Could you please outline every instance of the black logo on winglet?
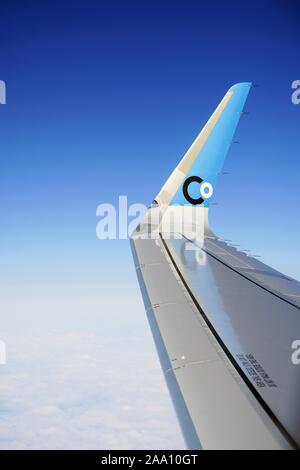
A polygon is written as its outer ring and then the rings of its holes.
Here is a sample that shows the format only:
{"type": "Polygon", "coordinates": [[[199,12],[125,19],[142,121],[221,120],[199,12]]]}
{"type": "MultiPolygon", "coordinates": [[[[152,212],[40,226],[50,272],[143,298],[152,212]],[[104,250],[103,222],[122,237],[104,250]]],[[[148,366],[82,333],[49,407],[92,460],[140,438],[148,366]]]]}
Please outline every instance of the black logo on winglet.
{"type": "Polygon", "coordinates": [[[208,182],[203,182],[202,178],[198,176],[189,176],[185,181],[183,185],[183,193],[186,200],[193,205],[200,205],[205,201],[203,200],[208,199],[212,196],[213,192],[213,186],[208,182]],[[195,182],[199,183],[200,187],[200,194],[199,198],[194,198],[190,196],[189,191],[189,185],[194,182],[195,182]]]}

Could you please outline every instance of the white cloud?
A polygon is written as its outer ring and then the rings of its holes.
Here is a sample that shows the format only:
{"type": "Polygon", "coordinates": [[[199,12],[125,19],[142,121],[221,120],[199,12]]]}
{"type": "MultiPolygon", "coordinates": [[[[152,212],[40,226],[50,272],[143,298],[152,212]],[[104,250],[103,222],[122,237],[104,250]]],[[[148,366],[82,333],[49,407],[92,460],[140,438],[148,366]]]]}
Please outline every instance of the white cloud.
{"type": "Polygon", "coordinates": [[[51,322],[47,314],[45,326],[35,326],[43,323],[44,316],[33,312],[32,316],[26,312],[26,321],[21,318],[19,308],[15,313],[24,327],[18,329],[10,325],[3,337],[7,345],[7,365],[0,368],[0,449],[119,449],[183,448],[184,445],[154,349],[142,305],[134,313],[124,298],[118,307],[118,315],[110,303],[101,300],[102,314],[97,303],[83,315],[81,302],[80,315],[76,313],[76,300],[73,304],[75,311],[66,310],[65,315],[53,313],[51,322]]]}

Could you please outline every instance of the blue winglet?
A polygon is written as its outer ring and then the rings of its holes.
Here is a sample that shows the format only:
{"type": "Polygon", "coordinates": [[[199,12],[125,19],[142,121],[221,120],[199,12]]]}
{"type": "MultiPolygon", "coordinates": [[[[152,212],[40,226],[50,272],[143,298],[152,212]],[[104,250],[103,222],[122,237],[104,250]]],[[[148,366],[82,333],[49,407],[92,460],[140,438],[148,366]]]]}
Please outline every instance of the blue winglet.
{"type": "Polygon", "coordinates": [[[209,207],[209,202],[218,179],[218,176],[222,170],[224,162],[234,137],[235,132],[252,84],[250,83],[238,83],[230,88],[228,93],[230,97],[220,116],[208,136],[205,143],[196,157],[183,182],[179,187],[173,198],[170,202],[171,205],[195,205],[200,204],[205,207],[209,207]]]}

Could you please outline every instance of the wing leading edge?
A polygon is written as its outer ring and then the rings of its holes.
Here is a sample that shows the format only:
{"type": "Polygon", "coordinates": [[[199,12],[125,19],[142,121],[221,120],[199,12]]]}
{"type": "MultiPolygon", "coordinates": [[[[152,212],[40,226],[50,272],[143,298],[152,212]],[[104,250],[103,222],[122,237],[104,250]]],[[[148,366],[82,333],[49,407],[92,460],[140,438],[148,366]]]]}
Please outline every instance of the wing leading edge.
{"type": "Polygon", "coordinates": [[[230,246],[212,233],[208,221],[209,202],[245,104],[251,85],[247,83],[232,86],[204,128],[156,197],[155,202],[131,237],[132,252],[146,311],[164,374],[187,445],[190,449],[292,449],[300,446],[300,411],[297,397],[300,386],[300,368],[293,365],[290,359],[290,347],[296,331],[300,332],[300,284],[230,246]]]}

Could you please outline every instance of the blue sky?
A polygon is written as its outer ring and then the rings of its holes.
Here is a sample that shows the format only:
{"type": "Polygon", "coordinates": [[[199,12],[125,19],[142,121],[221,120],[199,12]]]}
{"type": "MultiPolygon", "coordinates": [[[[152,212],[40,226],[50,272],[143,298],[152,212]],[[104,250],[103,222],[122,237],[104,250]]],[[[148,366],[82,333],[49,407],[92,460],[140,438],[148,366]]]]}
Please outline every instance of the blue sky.
{"type": "MultiPolygon", "coordinates": [[[[238,81],[251,81],[259,86],[252,89],[246,107],[250,113],[242,117],[237,134],[238,144],[234,145],[225,164],[228,175],[223,176],[215,192],[216,205],[211,211],[211,222],[216,232],[261,256],[269,264],[300,280],[299,230],[299,139],[300,107],[291,103],[291,83],[300,77],[299,67],[300,9],[296,1],[271,0],[246,2],[227,1],[207,3],[191,1],[177,2],[23,1],[1,2],[0,59],[0,78],[7,83],[7,104],[0,107],[0,162],[1,254],[0,285],[4,320],[1,334],[8,346],[8,365],[0,370],[3,387],[15,382],[16,388],[2,404],[12,429],[16,429],[24,407],[28,420],[34,415],[30,403],[38,393],[38,386],[29,390],[20,377],[20,352],[26,345],[34,350],[25,364],[29,380],[43,370],[43,364],[36,365],[39,337],[45,337],[42,354],[55,382],[55,363],[62,354],[56,342],[66,334],[79,335],[80,354],[84,355],[88,343],[84,335],[93,333],[95,342],[107,345],[105,358],[108,371],[111,353],[132,361],[131,353],[118,346],[128,342],[141,357],[152,363],[156,381],[153,388],[142,385],[142,377],[147,383],[147,375],[140,366],[141,385],[127,389],[127,406],[143,394],[147,403],[152,400],[164,409],[166,426],[161,442],[159,413],[153,415],[133,410],[134,424],[120,413],[121,432],[115,434],[116,443],[128,425],[128,438],[124,446],[172,446],[183,445],[160,373],[140,297],[127,241],[99,241],[95,234],[97,205],[104,202],[116,203],[119,195],[127,195],[130,202],[149,203],[230,86],[238,81]],[[27,391],[21,407],[16,405],[19,379],[27,391]],[[132,437],[133,426],[146,429],[143,438],[132,437]],[[157,386],[161,392],[161,403],[156,396],[157,386]]],[[[48,427],[65,429],[65,446],[73,445],[68,437],[71,415],[76,417],[77,407],[67,410],[58,406],[54,396],[70,389],[69,381],[41,396],[40,408],[50,410],[55,405],[62,414],[54,424],[43,415],[44,437],[31,436],[25,439],[21,431],[11,432],[9,444],[0,433],[0,447],[44,446],[48,427]]],[[[110,416],[103,417],[103,427],[94,425],[90,440],[81,441],[84,425],[74,441],[76,446],[101,446],[103,435],[116,429],[108,424],[119,412],[113,379],[105,397],[111,400],[110,416]]],[[[74,343],[66,338],[62,360],[73,354],[74,343]]],[[[108,405],[99,398],[95,412],[102,416],[108,405]]],[[[84,367],[77,370],[78,388],[84,379],[84,367]]],[[[90,390],[100,385],[96,378],[89,381],[90,390]]],[[[102,364],[96,347],[90,354],[102,364]]],[[[36,429],[41,429],[41,422],[36,420],[36,429]]],[[[96,377],[102,374],[98,364],[96,377]]],[[[115,363],[115,375],[120,373],[115,363]]]]}

